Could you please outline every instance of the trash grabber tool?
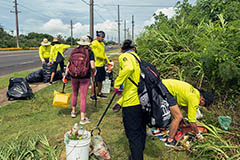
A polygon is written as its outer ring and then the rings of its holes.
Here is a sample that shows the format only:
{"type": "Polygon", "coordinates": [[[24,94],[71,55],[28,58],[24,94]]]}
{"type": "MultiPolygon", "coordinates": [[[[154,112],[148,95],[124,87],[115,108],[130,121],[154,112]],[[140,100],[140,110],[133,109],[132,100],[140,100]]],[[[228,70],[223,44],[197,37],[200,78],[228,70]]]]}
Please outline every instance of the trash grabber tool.
{"type": "Polygon", "coordinates": [[[103,114],[102,115],[95,128],[91,130],[91,135],[93,135],[93,131],[96,130],[98,130],[98,135],[100,135],[101,131],[99,127],[99,126],[101,123],[104,117],[112,103],[117,93],[115,92],[110,101],[103,114]]]}

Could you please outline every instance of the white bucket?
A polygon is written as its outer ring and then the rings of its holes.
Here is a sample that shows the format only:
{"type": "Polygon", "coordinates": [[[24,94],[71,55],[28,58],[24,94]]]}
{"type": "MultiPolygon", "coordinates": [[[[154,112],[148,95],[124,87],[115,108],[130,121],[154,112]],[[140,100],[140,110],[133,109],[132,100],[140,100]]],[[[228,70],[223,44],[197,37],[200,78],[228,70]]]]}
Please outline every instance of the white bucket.
{"type": "Polygon", "coordinates": [[[91,140],[91,137],[90,132],[86,131],[88,135],[87,138],[80,140],[69,140],[68,142],[66,141],[67,137],[67,132],[64,136],[64,141],[66,148],[66,160],[89,160],[89,148],[91,140]]]}

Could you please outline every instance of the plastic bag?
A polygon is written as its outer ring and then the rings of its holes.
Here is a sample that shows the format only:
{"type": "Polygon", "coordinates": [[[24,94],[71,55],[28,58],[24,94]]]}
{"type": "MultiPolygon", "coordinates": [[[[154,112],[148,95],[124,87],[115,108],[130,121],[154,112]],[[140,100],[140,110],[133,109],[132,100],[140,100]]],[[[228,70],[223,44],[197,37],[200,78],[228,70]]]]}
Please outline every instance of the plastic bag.
{"type": "Polygon", "coordinates": [[[9,80],[9,84],[7,94],[8,100],[12,100],[25,99],[32,98],[34,95],[31,88],[25,79],[26,78],[10,78],[9,80]]]}
{"type": "Polygon", "coordinates": [[[28,74],[25,78],[28,83],[41,82],[43,81],[43,74],[41,73],[43,73],[42,69],[40,69],[35,71],[34,71],[28,74]]]}
{"type": "Polygon", "coordinates": [[[45,83],[50,81],[51,75],[51,66],[49,64],[45,63],[42,65],[43,71],[42,69],[43,78],[43,82],[45,82],[45,83]]]}
{"type": "Polygon", "coordinates": [[[228,116],[220,116],[219,115],[218,120],[220,124],[223,129],[228,130],[232,121],[232,118],[228,116]]]}
{"type": "Polygon", "coordinates": [[[109,160],[111,158],[110,155],[109,150],[106,144],[100,135],[96,135],[98,136],[94,136],[92,139],[92,152],[89,154],[93,154],[95,157],[96,158],[99,160],[109,160]]]}

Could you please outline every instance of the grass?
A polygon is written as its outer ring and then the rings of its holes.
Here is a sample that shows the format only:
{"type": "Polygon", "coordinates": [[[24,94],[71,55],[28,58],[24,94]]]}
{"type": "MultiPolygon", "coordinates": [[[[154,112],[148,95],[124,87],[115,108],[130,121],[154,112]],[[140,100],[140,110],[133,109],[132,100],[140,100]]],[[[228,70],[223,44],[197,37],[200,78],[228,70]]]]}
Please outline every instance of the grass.
{"type": "Polygon", "coordinates": [[[15,72],[6,76],[1,76],[0,79],[0,83],[1,81],[0,85],[0,89],[2,89],[8,86],[9,82],[9,79],[12,77],[25,77],[30,73],[32,73],[30,72],[37,70],[35,69],[37,68],[33,69],[21,72],[15,72]]]}
{"type": "MultiPolygon", "coordinates": [[[[31,137],[37,135],[46,135],[51,144],[63,146],[63,137],[66,132],[71,129],[74,123],[79,122],[80,119],[79,114],[79,107],[77,108],[78,112],[78,117],[74,119],[70,118],[71,106],[69,102],[69,108],[65,109],[61,108],[56,108],[52,106],[53,94],[54,90],[60,91],[63,83],[59,81],[50,86],[49,86],[37,92],[34,98],[30,100],[17,101],[0,108],[0,141],[4,144],[15,141],[19,136],[24,137],[31,137]]],[[[100,126],[102,130],[101,135],[108,145],[110,149],[111,155],[113,160],[126,160],[130,152],[127,139],[124,132],[121,112],[117,113],[112,113],[110,108],[100,126]]],[[[182,159],[187,160],[193,159],[184,152],[176,152],[164,146],[164,143],[154,139],[154,141],[147,137],[146,145],[144,155],[145,160],[154,160],[158,159],[167,160],[182,159]]],[[[107,95],[109,100],[99,100],[95,109],[94,102],[89,101],[89,94],[87,101],[87,109],[86,113],[92,122],[84,127],[89,131],[94,128],[113,94],[111,93],[107,95]]],[[[69,82],[66,87],[66,92],[71,94],[71,86],[69,82]]],[[[114,104],[120,96],[117,96],[113,103],[114,104]]],[[[118,57],[115,55],[114,59],[118,57]]],[[[117,64],[115,68],[118,68],[117,64]]]]}

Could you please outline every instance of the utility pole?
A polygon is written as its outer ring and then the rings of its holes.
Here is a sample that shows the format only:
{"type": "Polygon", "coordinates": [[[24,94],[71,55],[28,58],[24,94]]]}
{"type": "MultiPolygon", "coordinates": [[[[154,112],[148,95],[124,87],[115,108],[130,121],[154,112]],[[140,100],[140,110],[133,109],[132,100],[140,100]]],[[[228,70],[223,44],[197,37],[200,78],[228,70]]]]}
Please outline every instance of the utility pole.
{"type": "Polygon", "coordinates": [[[126,20],[124,20],[124,40],[126,40],[126,20]]]}
{"type": "Polygon", "coordinates": [[[120,47],[120,8],[118,4],[118,43],[120,47]]]}
{"type": "Polygon", "coordinates": [[[18,12],[19,14],[17,7],[17,0],[15,0],[14,4],[15,2],[15,11],[10,11],[11,13],[15,13],[16,21],[16,38],[17,48],[19,48],[19,30],[18,17],[18,12]]]}
{"type": "Polygon", "coordinates": [[[90,0],[90,35],[94,40],[94,11],[93,13],[94,9],[93,6],[94,8],[94,4],[93,0],[90,0]]]}
{"type": "Polygon", "coordinates": [[[134,41],[134,15],[132,15],[132,41],[134,41]]]}
{"type": "Polygon", "coordinates": [[[71,27],[70,25],[71,31],[71,47],[73,44],[73,32],[72,19],[70,22],[71,27]]]}

